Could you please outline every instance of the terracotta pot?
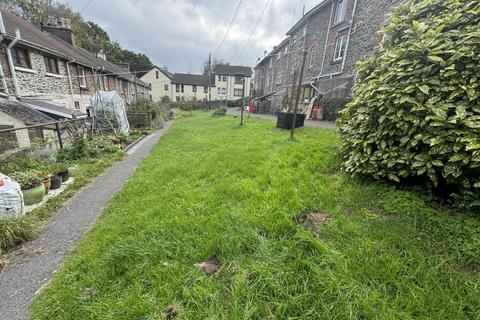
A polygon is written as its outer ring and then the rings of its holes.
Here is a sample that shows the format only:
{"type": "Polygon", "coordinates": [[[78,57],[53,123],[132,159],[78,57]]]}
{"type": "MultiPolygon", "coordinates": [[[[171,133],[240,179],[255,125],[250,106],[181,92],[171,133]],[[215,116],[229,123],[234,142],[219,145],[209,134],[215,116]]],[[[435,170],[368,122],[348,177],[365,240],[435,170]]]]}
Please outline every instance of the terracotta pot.
{"type": "Polygon", "coordinates": [[[51,178],[49,177],[50,178],[46,178],[43,180],[43,184],[45,188],[45,194],[48,194],[49,190],[50,192],[51,184],[51,178]]]}
{"type": "Polygon", "coordinates": [[[45,187],[42,183],[40,186],[27,190],[22,190],[25,205],[31,205],[36,204],[42,201],[45,194],[45,187]]]}
{"type": "Polygon", "coordinates": [[[62,183],[62,179],[59,175],[55,175],[51,177],[51,183],[50,190],[55,190],[60,188],[62,183]]]}

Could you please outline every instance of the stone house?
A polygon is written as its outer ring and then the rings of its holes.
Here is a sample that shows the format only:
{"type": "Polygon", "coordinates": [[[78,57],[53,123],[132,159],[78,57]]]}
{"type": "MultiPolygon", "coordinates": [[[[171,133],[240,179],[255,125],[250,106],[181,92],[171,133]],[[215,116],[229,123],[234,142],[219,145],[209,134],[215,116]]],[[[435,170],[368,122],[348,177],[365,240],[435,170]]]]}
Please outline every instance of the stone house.
{"type": "Polygon", "coordinates": [[[88,114],[90,106],[90,97],[98,90],[117,90],[127,104],[137,98],[150,98],[150,86],[135,77],[127,70],[106,60],[104,56],[94,54],[75,45],[75,36],[70,27],[68,20],[62,20],[57,24],[44,26],[40,29],[14,14],[7,11],[0,11],[0,121],[9,127],[15,127],[45,122],[50,122],[56,119],[68,119],[84,117],[88,114]],[[16,121],[11,120],[16,117],[16,121]]]}
{"type": "Polygon", "coordinates": [[[397,6],[406,0],[324,0],[309,11],[286,33],[287,38],[269,54],[258,63],[255,68],[255,87],[257,101],[271,99],[270,111],[274,113],[282,107],[286,95],[290,95],[298,82],[298,78],[294,80],[299,74],[303,52],[307,51],[302,86],[302,100],[310,99],[316,96],[322,96],[327,99],[344,98],[351,97],[355,73],[355,65],[357,61],[365,59],[375,51],[381,41],[381,36],[379,32],[386,23],[389,15],[397,6]],[[271,79],[275,79],[275,85],[267,86],[271,79]]]}
{"type": "Polygon", "coordinates": [[[117,90],[128,104],[138,95],[149,98],[149,86],[135,77],[127,70],[106,60],[104,56],[91,53],[75,45],[75,37],[66,20],[62,21],[57,25],[45,25],[41,30],[28,22],[12,13],[1,11],[5,33],[4,39],[0,45],[0,61],[5,77],[6,87],[2,88],[5,96],[19,100],[41,100],[71,110],[75,110],[86,113],[90,105],[90,97],[96,90],[117,90]]]}

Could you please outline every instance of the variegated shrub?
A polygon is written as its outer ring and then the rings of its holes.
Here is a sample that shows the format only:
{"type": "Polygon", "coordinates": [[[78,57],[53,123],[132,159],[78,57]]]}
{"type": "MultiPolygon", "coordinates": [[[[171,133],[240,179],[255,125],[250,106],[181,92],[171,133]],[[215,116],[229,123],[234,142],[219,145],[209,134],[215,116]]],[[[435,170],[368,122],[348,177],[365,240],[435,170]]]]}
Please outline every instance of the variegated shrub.
{"type": "Polygon", "coordinates": [[[339,121],[345,170],[349,173],[400,182],[422,179],[427,180],[436,186],[454,190],[470,208],[480,208],[480,0],[417,0],[406,2],[395,11],[384,31],[385,40],[378,52],[367,60],[359,64],[353,100],[342,113],[339,121]]]}

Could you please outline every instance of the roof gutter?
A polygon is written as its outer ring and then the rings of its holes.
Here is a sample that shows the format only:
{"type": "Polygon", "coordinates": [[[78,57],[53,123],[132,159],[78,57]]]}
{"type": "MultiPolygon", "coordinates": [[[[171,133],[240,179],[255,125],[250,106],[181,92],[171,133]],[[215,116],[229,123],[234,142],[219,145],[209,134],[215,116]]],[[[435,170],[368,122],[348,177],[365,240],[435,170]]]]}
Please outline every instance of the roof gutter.
{"type": "Polygon", "coordinates": [[[15,68],[12,55],[11,53],[11,49],[15,46],[18,41],[21,40],[20,30],[18,28],[14,30],[16,35],[15,37],[12,41],[7,47],[7,55],[8,61],[12,76],[14,89],[15,96],[20,99],[20,93],[18,81],[15,70],[15,68]]]}
{"type": "MultiPolygon", "coordinates": [[[[6,81],[5,75],[3,69],[1,62],[0,65],[0,80],[3,90],[3,91],[0,95],[3,96],[8,97],[9,95],[8,87],[6,81]]],[[[0,44],[3,43],[4,39],[6,38],[6,34],[5,27],[3,21],[3,17],[1,11],[0,13],[0,44]]]]}

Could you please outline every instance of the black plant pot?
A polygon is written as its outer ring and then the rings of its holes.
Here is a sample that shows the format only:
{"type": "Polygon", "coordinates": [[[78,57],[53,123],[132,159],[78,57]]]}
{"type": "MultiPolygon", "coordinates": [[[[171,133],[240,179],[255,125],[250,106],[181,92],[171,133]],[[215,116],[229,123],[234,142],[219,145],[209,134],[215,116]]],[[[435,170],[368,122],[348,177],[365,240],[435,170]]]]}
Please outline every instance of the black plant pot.
{"type": "Polygon", "coordinates": [[[62,177],[58,175],[53,175],[51,178],[51,183],[50,190],[55,190],[60,188],[62,183],[62,177]]]}
{"type": "Polygon", "coordinates": [[[69,172],[67,169],[66,171],[60,172],[57,174],[61,177],[62,181],[63,182],[64,182],[68,181],[70,176],[69,177],[69,172]]]}
{"type": "MultiPolygon", "coordinates": [[[[284,129],[290,129],[292,128],[293,118],[294,114],[292,113],[278,113],[277,118],[277,128],[284,129]]],[[[302,127],[304,126],[305,116],[304,114],[297,114],[296,119],[296,123],[295,127],[297,128],[302,127]]]]}

